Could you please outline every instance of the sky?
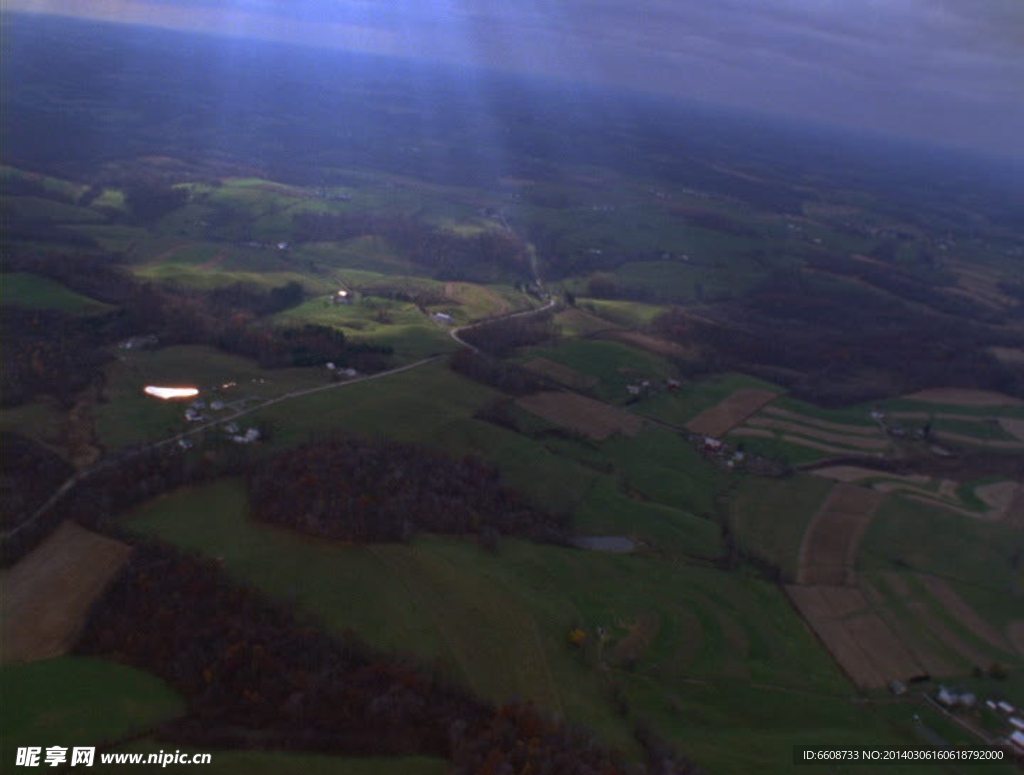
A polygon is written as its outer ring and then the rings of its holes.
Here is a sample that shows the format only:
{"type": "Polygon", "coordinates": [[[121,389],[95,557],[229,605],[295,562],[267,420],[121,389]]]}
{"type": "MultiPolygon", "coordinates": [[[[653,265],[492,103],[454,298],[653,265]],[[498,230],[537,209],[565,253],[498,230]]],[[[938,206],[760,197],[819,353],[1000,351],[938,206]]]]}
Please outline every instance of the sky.
{"type": "Polygon", "coordinates": [[[4,10],[17,10],[338,47],[342,49],[481,66],[515,72],[626,87],[982,151],[1024,158],[1024,0],[88,0],[2,0],[4,10]]]}

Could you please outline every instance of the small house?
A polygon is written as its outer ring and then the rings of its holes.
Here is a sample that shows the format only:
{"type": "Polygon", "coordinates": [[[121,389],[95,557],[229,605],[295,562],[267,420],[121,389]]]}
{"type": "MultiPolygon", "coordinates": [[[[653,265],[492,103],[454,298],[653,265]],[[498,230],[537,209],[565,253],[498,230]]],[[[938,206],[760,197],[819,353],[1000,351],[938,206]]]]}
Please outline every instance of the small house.
{"type": "Polygon", "coordinates": [[[944,686],[940,686],[936,697],[939,703],[948,707],[955,705],[957,703],[958,699],[957,695],[946,687],[944,686]]]}
{"type": "Polygon", "coordinates": [[[1024,731],[1014,731],[1007,740],[1015,747],[1018,752],[1024,753],[1024,731]]]}

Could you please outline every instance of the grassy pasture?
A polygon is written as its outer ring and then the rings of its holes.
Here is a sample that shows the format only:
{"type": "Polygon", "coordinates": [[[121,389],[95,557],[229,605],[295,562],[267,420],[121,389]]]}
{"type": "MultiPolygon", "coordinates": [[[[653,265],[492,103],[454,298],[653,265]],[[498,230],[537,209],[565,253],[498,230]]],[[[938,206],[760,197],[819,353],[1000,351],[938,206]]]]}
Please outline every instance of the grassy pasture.
{"type": "Polygon", "coordinates": [[[14,305],[42,309],[53,309],[74,314],[84,315],[100,313],[114,309],[111,306],[75,292],[60,283],[43,276],[22,272],[0,274],[0,302],[5,305],[14,305]]]}
{"type": "Polygon", "coordinates": [[[59,455],[63,452],[60,447],[63,442],[65,413],[54,399],[45,396],[17,406],[0,408],[0,430],[17,432],[27,437],[35,439],[55,448],[59,455]]]}
{"type": "Polygon", "coordinates": [[[1007,525],[986,522],[896,496],[889,496],[879,508],[861,543],[859,565],[864,569],[913,570],[938,576],[950,582],[976,588],[1004,601],[1007,611],[1017,610],[1024,572],[1019,566],[1019,558],[1024,551],[1024,533],[1007,525]]]}
{"type": "Polygon", "coordinates": [[[751,477],[741,479],[731,505],[730,525],[739,545],[744,551],[767,560],[779,568],[787,579],[795,578],[804,533],[832,486],[832,482],[809,476],[797,476],[780,480],[751,477]]]}
{"type": "Polygon", "coordinates": [[[667,308],[663,306],[629,301],[591,299],[578,298],[576,306],[587,312],[591,312],[599,317],[617,325],[633,328],[642,328],[651,324],[655,318],[664,313],[667,308]]]}
{"type": "MultiPolygon", "coordinates": [[[[749,578],[650,558],[612,555],[503,540],[498,558],[482,554],[471,542],[425,538],[408,545],[340,545],[249,522],[241,483],[230,480],[154,500],[128,517],[128,527],[221,558],[229,575],[291,600],[298,610],[338,632],[351,628],[375,645],[410,652],[447,668],[478,691],[496,698],[513,691],[593,728],[634,756],[629,722],[615,715],[606,696],[608,680],[620,682],[639,715],[655,715],[659,728],[681,743],[706,735],[738,742],[748,730],[722,721],[759,692],[750,683],[772,685],[772,692],[800,694],[835,711],[848,707],[845,682],[775,587],[749,578]],[[610,652],[642,614],[661,623],[631,668],[613,667],[609,675],[595,669],[596,627],[607,627],[610,652]],[[580,626],[590,635],[584,649],[575,649],[565,642],[569,628],[580,626]]],[[[826,734],[808,712],[791,712],[770,727],[792,736],[826,734]]],[[[721,766],[747,756],[703,747],[698,760],[719,771],[742,771],[721,766]]],[[[754,760],[764,767],[770,754],[767,746],[754,760]]]]}
{"type": "Polygon", "coordinates": [[[410,371],[325,392],[302,397],[261,410],[253,415],[254,421],[265,417],[277,428],[275,443],[288,444],[304,440],[309,434],[337,430],[389,436],[401,441],[427,443],[450,423],[470,417],[482,406],[500,396],[496,391],[461,377],[453,372],[443,362],[427,363],[410,371]]]}
{"type": "Polygon", "coordinates": [[[95,659],[78,657],[59,657],[29,664],[7,665],[0,668],[0,689],[5,711],[0,717],[0,760],[9,765],[15,762],[15,748],[27,746],[81,746],[94,746],[117,739],[183,713],[185,709],[184,701],[160,679],[139,670],[95,659]]]}

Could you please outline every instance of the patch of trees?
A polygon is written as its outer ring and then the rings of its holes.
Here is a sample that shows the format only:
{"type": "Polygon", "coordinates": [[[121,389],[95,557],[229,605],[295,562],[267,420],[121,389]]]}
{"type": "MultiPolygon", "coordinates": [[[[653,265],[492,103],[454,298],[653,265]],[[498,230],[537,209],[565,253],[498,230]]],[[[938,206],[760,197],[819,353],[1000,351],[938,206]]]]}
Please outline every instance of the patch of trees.
{"type": "Polygon", "coordinates": [[[946,286],[954,285],[956,279],[951,273],[940,271],[913,271],[889,265],[883,266],[872,262],[854,259],[842,253],[824,250],[808,250],[803,256],[810,267],[845,276],[853,277],[877,288],[905,299],[923,304],[945,314],[983,320],[993,317],[993,311],[985,305],[960,295],[942,289],[946,286]]]}
{"type": "Polygon", "coordinates": [[[543,390],[551,387],[550,383],[527,369],[481,352],[466,349],[462,349],[453,354],[449,362],[450,368],[460,374],[481,383],[485,384],[512,395],[525,395],[543,390]]]}
{"type": "Polygon", "coordinates": [[[566,524],[531,505],[515,491],[501,484],[498,470],[471,456],[456,460],[425,448],[389,441],[350,437],[337,437],[300,446],[281,453],[257,466],[247,475],[254,517],[323,537],[353,541],[406,541],[418,530],[450,534],[476,533],[488,526],[503,535],[527,536],[536,539],[561,540],[566,524]]]}
{"type": "Polygon", "coordinates": [[[4,356],[0,361],[0,394],[4,406],[19,405],[39,394],[50,394],[64,405],[70,405],[74,395],[100,377],[102,366],[112,358],[101,347],[112,337],[125,330],[125,322],[120,315],[74,316],[57,310],[29,309],[5,305],[0,311],[0,347],[4,356]]]}
{"type": "Polygon", "coordinates": [[[742,301],[722,304],[707,312],[723,322],[718,326],[689,317],[683,310],[672,310],[655,321],[655,328],[666,338],[700,347],[709,371],[735,368],[783,384],[801,397],[819,404],[834,406],[883,397],[937,385],[990,389],[1015,395],[1024,395],[1024,378],[992,357],[984,348],[1003,340],[1002,335],[976,322],[924,312],[866,289],[815,284],[799,273],[777,273],[742,301]]]}
{"type": "Polygon", "coordinates": [[[88,234],[55,223],[52,218],[22,215],[15,206],[5,204],[3,229],[0,233],[0,241],[7,250],[16,248],[18,242],[30,242],[59,243],[83,249],[99,249],[99,244],[88,234]]]}
{"type": "Polygon", "coordinates": [[[4,256],[5,271],[20,271],[40,275],[60,283],[80,294],[109,304],[120,305],[129,299],[140,288],[140,282],[116,266],[117,256],[87,256],[58,252],[32,253],[4,256]]]}
{"type": "Polygon", "coordinates": [[[670,208],[670,212],[685,219],[687,223],[693,226],[709,230],[717,231],[740,237],[751,237],[755,238],[759,236],[757,230],[733,217],[723,213],[682,205],[677,205],[670,208]]]}
{"type": "Polygon", "coordinates": [[[128,183],[125,188],[125,203],[135,219],[142,223],[151,223],[181,207],[188,201],[189,193],[187,189],[168,185],[154,180],[137,179],[128,183]]]}
{"type": "MultiPolygon", "coordinates": [[[[531,772],[567,775],[618,775],[627,771],[623,760],[586,733],[549,720],[527,703],[495,708],[422,666],[389,654],[373,651],[352,637],[338,638],[298,622],[289,612],[252,591],[229,583],[216,563],[188,557],[160,545],[139,546],[90,615],[75,650],[78,654],[111,658],[160,676],[188,700],[187,716],[164,727],[158,736],[179,743],[203,746],[280,749],[354,755],[433,755],[447,757],[464,775],[531,772]]],[[[661,753],[676,766],[659,772],[696,772],[684,758],[666,749],[661,753]]]]}
{"type": "Polygon", "coordinates": [[[65,480],[72,475],[73,469],[63,458],[29,438],[13,432],[0,432],[0,525],[5,531],[19,524],[38,509],[65,480]]]}
{"type": "MultiPolygon", "coordinates": [[[[75,485],[48,509],[33,520],[23,522],[18,529],[3,540],[0,566],[6,567],[14,563],[42,541],[62,521],[71,519],[88,527],[105,526],[112,516],[158,495],[188,484],[204,481],[216,475],[237,474],[248,467],[250,451],[239,445],[231,445],[230,454],[215,458],[182,455],[173,444],[146,450],[126,450],[118,456],[108,459],[86,472],[80,473],[75,485]]],[[[46,492],[51,496],[55,487],[46,492]]]]}
{"type": "Polygon", "coordinates": [[[306,295],[302,285],[295,280],[267,290],[240,283],[233,284],[208,291],[208,298],[216,306],[233,308],[261,316],[270,315],[298,305],[305,299],[306,295]]]}
{"type": "Polygon", "coordinates": [[[462,340],[492,356],[503,356],[516,348],[536,344],[553,339],[558,335],[552,320],[553,315],[551,310],[527,316],[506,318],[484,323],[462,330],[459,335],[462,340]]]}

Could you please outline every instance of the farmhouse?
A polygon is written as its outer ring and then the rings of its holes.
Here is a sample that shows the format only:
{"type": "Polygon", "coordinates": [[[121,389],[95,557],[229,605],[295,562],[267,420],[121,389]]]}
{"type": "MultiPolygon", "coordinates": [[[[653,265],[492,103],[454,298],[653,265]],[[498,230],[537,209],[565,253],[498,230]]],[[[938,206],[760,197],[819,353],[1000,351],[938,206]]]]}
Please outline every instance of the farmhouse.
{"type": "Polygon", "coordinates": [[[352,303],[353,297],[351,292],[345,289],[340,289],[330,297],[333,304],[340,305],[348,305],[352,303]]]}
{"type": "Polygon", "coordinates": [[[452,324],[453,320],[452,316],[446,313],[440,312],[435,312],[431,314],[431,317],[434,321],[443,325],[448,325],[452,324]]]}
{"type": "Polygon", "coordinates": [[[1020,731],[1016,731],[1008,738],[1009,742],[1015,747],[1018,752],[1024,753],[1024,732],[1020,731]]]}

